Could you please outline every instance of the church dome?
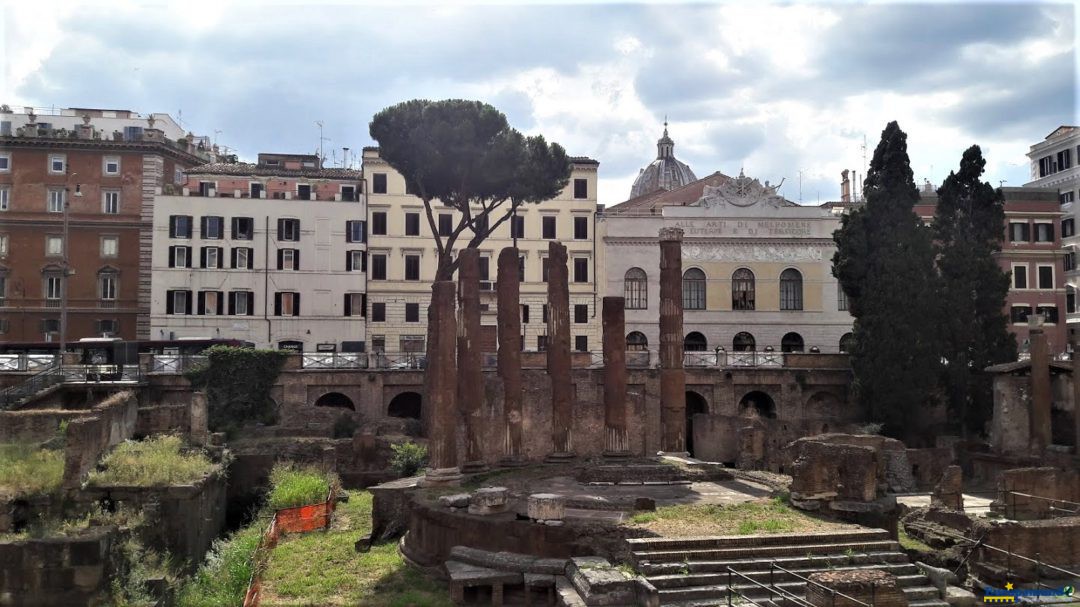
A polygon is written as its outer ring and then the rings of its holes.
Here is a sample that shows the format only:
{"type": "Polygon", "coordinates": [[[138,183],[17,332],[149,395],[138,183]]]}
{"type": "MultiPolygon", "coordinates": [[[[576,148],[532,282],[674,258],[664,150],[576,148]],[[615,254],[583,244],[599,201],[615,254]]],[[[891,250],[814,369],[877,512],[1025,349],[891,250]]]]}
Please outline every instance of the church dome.
{"type": "Polygon", "coordinates": [[[671,190],[698,180],[689,166],[675,158],[673,153],[674,143],[668,134],[667,125],[665,120],[663,135],[657,142],[658,154],[656,159],[640,171],[632,186],[630,198],[634,198],[661,190],[671,190]]]}

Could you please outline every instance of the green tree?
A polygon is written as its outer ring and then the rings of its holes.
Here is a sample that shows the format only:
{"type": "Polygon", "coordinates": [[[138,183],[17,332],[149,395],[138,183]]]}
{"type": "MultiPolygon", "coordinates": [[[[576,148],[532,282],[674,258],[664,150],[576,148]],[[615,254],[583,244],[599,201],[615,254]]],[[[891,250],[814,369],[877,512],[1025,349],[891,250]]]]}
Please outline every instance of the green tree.
{"type": "Polygon", "coordinates": [[[478,101],[456,100],[411,100],[384,109],[373,117],[369,129],[371,136],[378,142],[380,157],[404,177],[411,191],[423,201],[429,225],[436,241],[438,264],[435,280],[451,280],[457,264],[452,253],[461,239],[466,247],[475,248],[514,214],[520,205],[548,200],[558,194],[569,182],[571,166],[564,149],[556,143],[548,144],[542,136],[526,137],[509,126],[505,116],[492,106],[478,101]],[[458,210],[457,221],[448,235],[440,235],[435,216],[437,207],[458,210]]]}
{"type": "Polygon", "coordinates": [[[1000,251],[1004,228],[1004,199],[1000,190],[981,180],[985,165],[980,147],[975,144],[964,152],[958,172],[951,172],[938,190],[938,202],[932,226],[941,285],[940,301],[943,308],[940,325],[945,363],[942,373],[943,387],[953,422],[966,438],[969,432],[981,433],[992,411],[992,379],[984,370],[987,366],[1016,359],[1016,342],[1007,329],[1007,319],[1003,312],[1005,300],[1009,287],[1009,276],[999,268],[995,255],[1000,251]]]}
{"type": "Polygon", "coordinates": [[[233,434],[247,422],[275,423],[277,414],[270,393],[287,357],[285,352],[274,350],[262,350],[224,346],[214,346],[204,351],[208,361],[185,374],[195,389],[205,390],[207,397],[209,430],[233,434]]]}
{"type": "Polygon", "coordinates": [[[895,121],[888,124],[875,151],[864,184],[864,205],[846,215],[834,236],[837,246],[832,269],[849,299],[849,309],[855,319],[852,358],[855,394],[872,421],[882,423],[885,434],[909,440],[917,439],[922,410],[935,400],[941,351],[936,334],[937,286],[930,232],[912,210],[919,198],[907,152],[906,135],[895,121]]]}

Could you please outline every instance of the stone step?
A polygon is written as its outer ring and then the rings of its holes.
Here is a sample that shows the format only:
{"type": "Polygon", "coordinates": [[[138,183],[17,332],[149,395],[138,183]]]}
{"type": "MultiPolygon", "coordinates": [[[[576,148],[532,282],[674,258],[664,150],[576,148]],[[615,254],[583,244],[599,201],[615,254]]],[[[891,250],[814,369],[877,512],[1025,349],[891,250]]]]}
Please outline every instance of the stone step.
{"type": "MultiPolygon", "coordinates": [[[[839,571],[865,569],[880,569],[897,576],[900,587],[915,586],[926,583],[926,577],[912,564],[892,564],[888,565],[868,565],[862,566],[805,568],[788,570],[792,573],[775,570],[770,573],[768,569],[739,571],[742,575],[767,585],[770,580],[774,583],[794,581],[800,581],[797,576],[807,577],[811,573],[833,570],[839,571]]],[[[717,572],[682,575],[678,574],[652,576],[646,577],[657,589],[709,585],[726,584],[728,577],[727,572],[717,572]]],[[[733,577],[733,581],[740,579],[733,577]]]]}
{"type": "Polygon", "coordinates": [[[570,580],[564,576],[555,576],[555,587],[556,603],[561,607],[586,607],[586,604],[570,580]]]}
{"type": "Polygon", "coordinates": [[[934,599],[930,600],[909,600],[908,607],[950,607],[948,602],[938,599],[934,599]]]}
{"type": "MultiPolygon", "coordinates": [[[[659,589],[660,603],[665,605],[681,601],[695,601],[727,599],[728,587],[725,583],[702,586],[659,589]]],[[[909,607],[912,601],[923,601],[940,600],[937,589],[932,586],[916,586],[901,588],[909,602],[909,607]]],[[[734,589],[744,596],[752,600],[765,598],[769,598],[769,590],[756,585],[745,582],[741,584],[733,584],[734,589]]],[[[805,593],[805,582],[799,581],[775,583],[775,587],[801,598],[805,593]]]]}
{"type": "Polygon", "coordinates": [[[769,558],[758,558],[679,562],[642,562],[637,569],[644,575],[660,575],[681,573],[685,567],[691,573],[726,572],[727,566],[738,570],[759,570],[768,569],[770,563],[774,562],[779,566],[789,569],[820,567],[826,567],[830,564],[837,565],[872,565],[909,564],[908,556],[900,552],[885,551],[865,553],[825,555],[813,556],[809,558],[805,556],[769,558]]]}
{"type": "Polygon", "coordinates": [[[900,551],[898,542],[887,540],[877,541],[794,545],[777,545],[751,548],[747,547],[683,550],[636,551],[632,553],[635,564],[647,562],[674,562],[747,558],[769,558],[785,556],[814,555],[834,555],[843,554],[847,551],[900,551]]]}
{"type": "Polygon", "coordinates": [[[753,548],[775,546],[817,545],[826,544],[881,541],[889,540],[888,531],[873,529],[853,529],[831,532],[795,534],[745,535],[725,536],[705,536],[681,538],[636,538],[626,540],[632,552],[737,548],[753,548]]]}

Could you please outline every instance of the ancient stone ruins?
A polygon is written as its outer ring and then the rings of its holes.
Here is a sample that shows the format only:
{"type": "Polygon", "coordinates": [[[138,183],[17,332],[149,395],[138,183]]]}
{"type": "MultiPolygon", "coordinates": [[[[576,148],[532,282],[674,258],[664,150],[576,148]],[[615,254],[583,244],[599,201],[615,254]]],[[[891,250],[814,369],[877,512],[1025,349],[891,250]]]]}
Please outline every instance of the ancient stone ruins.
{"type": "MultiPolygon", "coordinates": [[[[277,423],[249,424],[228,440],[208,430],[208,399],[158,355],[146,355],[137,368],[105,381],[71,373],[0,412],[0,442],[46,445],[62,437],[62,478],[56,494],[0,497],[0,605],[88,605],[109,585],[116,529],[92,526],[76,536],[42,539],[18,535],[36,519],[61,510],[79,514],[100,503],[132,505],[152,519],[159,543],[196,564],[225,526],[227,514],[252,503],[276,461],[302,462],[335,472],[348,489],[368,488],[373,497],[371,533],[356,543],[358,551],[393,541],[409,565],[442,582],[453,603],[578,605],[963,606],[1019,588],[1065,605],[1080,568],[1080,474],[1078,470],[1080,361],[1050,361],[1041,327],[1032,325],[1030,358],[993,367],[995,409],[987,444],[934,432],[913,445],[875,434],[851,398],[851,372],[842,355],[790,352],[764,359],[715,356],[711,365],[683,364],[682,231],[660,229],[660,348],[656,367],[647,352],[627,350],[623,297],[602,298],[602,357],[571,350],[571,316],[566,247],[549,243],[546,350],[522,351],[518,251],[508,247],[499,253],[494,309],[479,283],[479,258],[474,248],[460,252],[458,280],[433,283],[425,364],[371,369],[306,354],[289,356],[271,391],[278,410],[277,423]],[[198,479],[167,487],[133,487],[88,482],[101,468],[102,457],[127,439],[169,433],[208,454],[208,466],[198,479]],[[408,441],[427,447],[427,467],[413,477],[397,478],[390,465],[393,448],[408,441]],[[498,352],[483,351],[483,319],[488,312],[496,315],[498,352]]],[[[22,386],[30,374],[0,374],[5,386],[22,386]]],[[[943,427],[942,412],[928,410],[926,428],[943,427]]]]}

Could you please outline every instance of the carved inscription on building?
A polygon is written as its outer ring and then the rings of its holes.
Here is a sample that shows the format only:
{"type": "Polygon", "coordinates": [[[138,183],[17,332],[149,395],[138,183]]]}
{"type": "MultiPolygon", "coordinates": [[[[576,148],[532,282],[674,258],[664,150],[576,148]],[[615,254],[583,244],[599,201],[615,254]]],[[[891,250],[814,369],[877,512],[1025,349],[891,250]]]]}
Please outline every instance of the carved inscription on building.
{"type": "Polygon", "coordinates": [[[675,227],[683,229],[686,237],[740,236],[761,237],[807,237],[811,236],[813,222],[808,220],[774,220],[770,219],[750,220],[716,219],[718,220],[687,220],[675,222],[675,227]]]}
{"type": "Polygon", "coordinates": [[[689,261],[705,262],[709,261],[730,262],[747,262],[751,261],[768,262],[786,262],[819,261],[824,260],[825,247],[813,245],[758,244],[730,244],[683,244],[683,258],[689,261]]]}

